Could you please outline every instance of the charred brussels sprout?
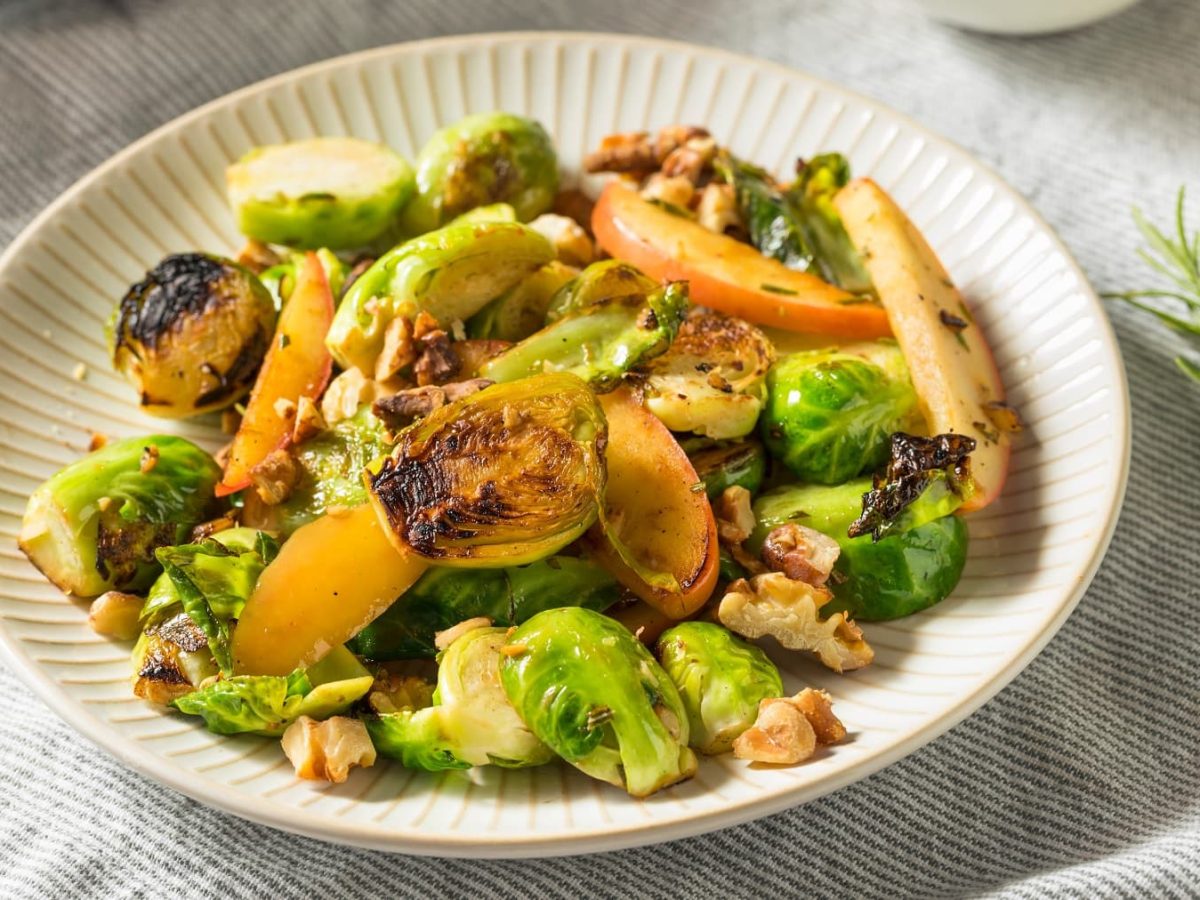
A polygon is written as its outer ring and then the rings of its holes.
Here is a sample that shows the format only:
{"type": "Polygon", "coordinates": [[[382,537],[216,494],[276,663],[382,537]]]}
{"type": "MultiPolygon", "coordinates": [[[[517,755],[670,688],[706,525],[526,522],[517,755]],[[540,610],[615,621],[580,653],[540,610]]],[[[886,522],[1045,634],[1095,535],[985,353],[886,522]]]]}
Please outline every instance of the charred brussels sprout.
{"type": "Polygon", "coordinates": [[[855,352],[819,350],[790,354],[772,367],[767,380],[769,396],[760,426],[767,449],[803,481],[835,485],[880,465],[887,459],[890,433],[910,428],[918,414],[916,401],[899,348],[881,344],[871,350],[887,369],[855,352]]]}
{"type": "Polygon", "coordinates": [[[608,435],[604,415],[590,389],[580,378],[565,373],[536,376],[507,384],[498,384],[441,408],[400,433],[393,453],[369,479],[370,498],[402,551],[417,554],[437,564],[455,566],[519,565],[549,556],[578,538],[597,518],[604,489],[603,449],[608,435]]]}
{"type": "Polygon", "coordinates": [[[557,159],[552,142],[542,126],[533,120],[505,113],[489,113],[469,116],[435,134],[421,151],[416,160],[417,194],[404,210],[402,223],[405,233],[420,234],[439,227],[474,208],[491,204],[506,203],[514,209],[518,219],[525,222],[551,209],[558,184],[557,159]]]}
{"type": "Polygon", "coordinates": [[[646,366],[646,407],[672,431],[698,433],[714,439],[738,438],[753,432],[766,396],[766,377],[774,357],[773,347],[761,331],[743,320],[712,313],[698,313],[687,317],[670,349],[646,366]]]}
{"type": "MultiPolygon", "coordinates": [[[[224,618],[237,618],[254,587],[261,570],[273,559],[277,548],[273,538],[252,528],[236,527],[218,532],[206,541],[160,549],[160,553],[166,553],[177,571],[194,584],[207,597],[214,612],[224,618]]],[[[151,584],[139,617],[144,624],[151,625],[178,611],[181,598],[171,573],[165,571],[151,584]]]]}
{"type": "Polygon", "coordinates": [[[613,388],[626,371],[666,351],[678,331],[688,307],[686,282],[674,282],[656,290],[647,297],[632,295],[610,298],[573,311],[485,363],[479,370],[482,377],[499,382],[509,382],[543,372],[568,372],[586,380],[599,391],[613,388]]]}
{"type": "Polygon", "coordinates": [[[349,249],[364,246],[384,234],[393,223],[414,189],[413,169],[403,158],[385,146],[358,139],[342,137],[322,137],[254,148],[226,170],[227,191],[241,233],[261,241],[303,249],[349,249]]]}
{"type": "Polygon", "coordinates": [[[325,342],[334,358],[344,368],[357,367],[365,373],[373,374],[375,361],[382,350],[388,325],[400,317],[411,319],[424,310],[444,326],[469,317],[554,258],[554,249],[542,235],[518,223],[485,222],[453,225],[406,242],[384,254],[353,283],[338,308],[325,342]]]}
{"type": "Polygon", "coordinates": [[[500,650],[505,640],[505,629],[478,627],[459,635],[440,656],[435,705],[421,709],[389,713],[366,719],[367,727],[379,754],[400,760],[406,767],[434,771],[492,764],[510,768],[542,765],[554,757],[551,751],[524,725],[500,684],[500,650]]]}
{"type": "Polygon", "coordinates": [[[116,441],[59,471],[35,490],[28,501],[18,540],[21,549],[52,583],[67,592],[81,596],[96,596],[109,589],[136,590],[146,587],[160,569],[154,555],[157,547],[181,543],[193,527],[206,518],[221,470],[209,455],[187,440],[165,434],[116,441]]]}
{"type": "Polygon", "coordinates": [[[690,745],[703,753],[713,755],[730,751],[734,739],[755,723],[760,700],[783,696],[783,685],[778,670],[761,649],[735,636],[722,626],[713,623],[696,621],[682,623],[669,629],[659,638],[656,649],[663,668],[678,689],[689,721],[690,745]]]}
{"type": "Polygon", "coordinates": [[[588,775],[622,788],[640,798],[694,774],[698,761],[688,746],[688,719],[676,687],[649,652],[623,625],[604,615],[577,607],[544,611],[518,627],[508,638],[499,674],[506,693],[528,728],[557,754],[588,775]]]}
{"type": "Polygon", "coordinates": [[[115,369],[131,381],[139,393],[141,407],[150,414],[169,417],[189,416],[227,406],[249,392],[274,332],[275,306],[272,296],[253,273],[228,259],[197,252],[167,256],[127,293],[116,308],[111,322],[112,356],[115,369]]]}
{"type": "Polygon", "coordinates": [[[375,661],[435,656],[435,634],[463,621],[481,616],[503,625],[519,624],[542,610],[564,606],[580,606],[599,611],[612,606],[620,597],[619,585],[604,568],[585,559],[557,556],[519,567],[464,569],[432,567],[413,587],[403,593],[384,613],[365,627],[349,644],[355,651],[375,661]]]}
{"type": "Polygon", "coordinates": [[[611,259],[591,264],[576,276],[561,286],[551,300],[545,312],[546,323],[552,323],[571,313],[601,302],[629,296],[646,297],[659,287],[658,283],[630,264],[619,260],[611,259]]]}
{"type": "Polygon", "coordinates": [[[744,487],[752,494],[756,494],[762,486],[766,470],[766,459],[763,447],[756,439],[726,443],[722,443],[689,452],[689,457],[698,475],[704,483],[707,496],[712,500],[721,495],[726,488],[734,486],[744,487]]]}

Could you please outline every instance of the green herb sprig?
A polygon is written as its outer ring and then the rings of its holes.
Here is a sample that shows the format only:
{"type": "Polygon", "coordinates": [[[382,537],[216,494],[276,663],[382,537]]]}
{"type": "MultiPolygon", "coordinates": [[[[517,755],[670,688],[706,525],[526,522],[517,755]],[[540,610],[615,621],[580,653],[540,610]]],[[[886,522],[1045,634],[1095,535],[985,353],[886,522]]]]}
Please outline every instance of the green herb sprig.
{"type": "MultiPolygon", "coordinates": [[[[1145,218],[1140,209],[1134,207],[1133,218],[1148,246],[1139,249],[1138,254],[1146,263],[1170,281],[1173,286],[1104,294],[1107,299],[1120,300],[1155,316],[1174,331],[1195,338],[1200,336],[1200,229],[1189,235],[1185,220],[1185,187],[1181,187],[1177,196],[1175,212],[1175,235],[1169,236],[1145,218]],[[1169,301],[1165,304],[1146,301],[1169,301]]],[[[1179,369],[1195,381],[1200,382],[1200,363],[1181,355],[1174,360],[1179,369]]]]}

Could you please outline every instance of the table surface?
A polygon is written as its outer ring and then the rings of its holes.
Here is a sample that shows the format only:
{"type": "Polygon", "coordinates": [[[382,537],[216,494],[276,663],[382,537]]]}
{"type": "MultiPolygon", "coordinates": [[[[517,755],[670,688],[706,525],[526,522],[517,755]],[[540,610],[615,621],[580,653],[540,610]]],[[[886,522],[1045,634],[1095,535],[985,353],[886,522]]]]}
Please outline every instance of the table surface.
{"type": "MultiPolygon", "coordinates": [[[[886,771],[813,803],[736,829],[644,849],[565,859],[495,862],[418,859],[338,847],[273,831],[201,806],[124,768],[51,714],[10,672],[0,667],[0,892],[1,896],[298,895],[650,895],[830,895],[1195,896],[1200,890],[1200,624],[1196,586],[1200,549],[1192,533],[1200,486],[1191,469],[1200,439],[1200,392],[1171,365],[1180,344],[1147,317],[1122,307],[1111,311],[1129,373],[1134,429],[1128,497],[1110,553],[1085,598],[1055,639],[1011,685],[967,721],[886,771]]],[[[274,73],[360,48],[451,33],[523,29],[602,30],[662,36],[710,44],[790,64],[878,98],[969,149],[1028,197],[1058,231],[1101,291],[1147,284],[1129,211],[1135,203],[1160,220],[1169,217],[1177,187],[1191,178],[1193,222],[1200,223],[1200,5],[1186,0],[1148,0],[1114,19],[1075,33],[1032,39],[994,38],[952,30],[927,20],[906,3],[853,0],[612,0],[590,3],[529,0],[288,3],[284,0],[160,2],[0,0],[0,246],[77,178],[143,133],[199,104],[274,73]]]]}

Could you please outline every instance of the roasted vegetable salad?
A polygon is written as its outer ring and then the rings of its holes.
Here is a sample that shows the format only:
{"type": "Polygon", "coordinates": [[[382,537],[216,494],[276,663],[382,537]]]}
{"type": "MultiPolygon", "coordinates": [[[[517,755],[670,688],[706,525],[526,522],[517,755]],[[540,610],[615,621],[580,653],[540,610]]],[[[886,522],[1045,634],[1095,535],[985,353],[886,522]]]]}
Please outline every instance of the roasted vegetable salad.
{"type": "Polygon", "coordinates": [[[18,541],[30,560],[62,591],[91,600],[96,631],[132,643],[131,689],[143,700],[197,719],[216,734],[250,733],[279,741],[301,777],[340,780],[379,757],[427,771],[565,764],[641,798],[692,776],[703,756],[726,753],[765,765],[795,764],[846,735],[828,694],[807,688],[789,697],[773,656],[849,674],[873,662],[868,623],[924,611],[952,593],[967,561],[968,513],[998,496],[1019,417],[1006,403],[983,333],[926,242],[889,197],[835,152],[800,161],[784,179],[738,157],[701,126],[607,136],[583,164],[587,174],[607,177],[594,202],[561,184],[555,145],[540,123],[513,114],[475,114],[436,133],[411,163],[386,146],[351,138],[318,138],[253,149],[228,167],[231,212],[248,243],[238,254],[191,247],[160,260],[115,303],[108,334],[113,364],[145,413],[172,418],[219,414],[230,443],[215,455],[170,433],[105,442],[32,491],[18,541]],[[807,336],[798,352],[780,330],[807,336]]]}

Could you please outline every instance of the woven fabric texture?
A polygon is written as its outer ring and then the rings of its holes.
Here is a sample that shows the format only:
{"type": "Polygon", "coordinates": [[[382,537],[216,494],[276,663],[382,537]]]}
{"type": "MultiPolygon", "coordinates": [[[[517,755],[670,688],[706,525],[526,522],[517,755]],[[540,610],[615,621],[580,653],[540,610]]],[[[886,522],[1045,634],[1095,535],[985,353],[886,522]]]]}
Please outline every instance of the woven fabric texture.
{"type": "MultiPolygon", "coordinates": [[[[407,858],[335,846],[279,833],[206,808],[129,771],[56,718],[8,671],[0,667],[0,897],[296,896],[1030,896],[1200,896],[1200,548],[1191,532],[1200,498],[1193,456],[1200,444],[1200,393],[1171,364],[1177,341],[1146,316],[1118,306],[1111,311],[1129,372],[1134,421],[1132,475],[1112,549],[1086,596],[1060,633],[1018,679],[967,721],[886,771],[798,809],[712,835],[630,851],[564,859],[500,862],[407,858]]],[[[194,106],[267,76],[355,49],[451,33],[522,29],[615,30],[689,40],[786,62],[878,98],[970,149],[1029,198],[1056,228],[1101,291],[1140,286],[1149,279],[1129,212],[1135,203],[1159,220],[1169,217],[1178,185],[1191,179],[1193,221],[1200,220],[1200,6],[1190,0],[1146,0],[1124,14],[1082,31],[1037,39],[1004,39],[959,32],[928,21],[909,3],[856,0],[610,0],[603,4],[556,0],[323,0],[183,0],[153,4],[120,0],[0,0],[0,246],[77,178],[145,132],[194,106]]]]}

